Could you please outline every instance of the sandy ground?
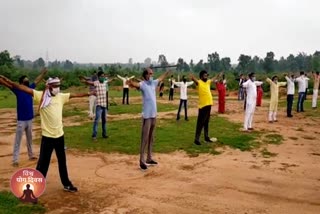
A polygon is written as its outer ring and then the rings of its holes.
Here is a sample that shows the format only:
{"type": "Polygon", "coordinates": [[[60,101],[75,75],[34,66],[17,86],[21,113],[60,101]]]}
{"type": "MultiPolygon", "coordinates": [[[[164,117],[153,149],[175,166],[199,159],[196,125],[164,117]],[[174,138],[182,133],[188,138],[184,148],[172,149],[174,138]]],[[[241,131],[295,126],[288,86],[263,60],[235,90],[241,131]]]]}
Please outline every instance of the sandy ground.
{"type": "MultiPolygon", "coordinates": [[[[286,118],[282,107],[279,111],[279,123],[267,124],[267,100],[262,106],[257,108],[254,120],[254,129],[272,132],[276,132],[284,136],[284,143],[280,145],[268,145],[266,149],[278,155],[270,158],[264,158],[258,150],[247,152],[226,148],[221,148],[222,154],[216,156],[203,154],[197,157],[190,157],[182,152],[176,152],[169,154],[154,154],[155,159],[159,162],[159,166],[151,167],[145,172],[140,171],[138,167],[138,156],[98,153],[89,153],[80,152],[71,148],[67,150],[67,155],[69,174],[72,181],[79,189],[79,193],[67,193],[63,191],[59,178],[56,159],[54,154],[47,178],[47,187],[45,192],[40,198],[40,203],[44,204],[49,213],[99,213],[103,214],[114,213],[225,213],[257,214],[276,213],[299,214],[320,213],[320,133],[319,126],[320,118],[305,118],[303,114],[295,114],[293,118],[286,118]]],[[[0,158],[1,162],[0,171],[1,190],[9,190],[9,181],[16,168],[11,166],[12,154],[12,145],[14,140],[15,124],[15,109],[1,109],[0,114],[0,158]]],[[[235,100],[227,100],[227,113],[222,115],[233,121],[242,122],[243,118],[242,103],[235,100]]],[[[28,161],[25,143],[23,138],[20,159],[20,167],[35,167],[36,163],[28,161]]],[[[138,117],[140,115],[118,115],[109,119],[124,119],[138,117]]],[[[159,118],[166,117],[174,117],[174,112],[159,113],[159,118]]],[[[197,108],[189,108],[189,115],[197,115],[197,108]]],[[[39,137],[39,127],[34,125],[34,137],[39,137]]],[[[34,151],[39,152],[39,145],[34,145],[34,151]]],[[[213,109],[213,114],[216,114],[216,105],[213,109]]],[[[214,123],[214,118],[210,125],[219,125],[214,123]]],[[[65,120],[66,125],[73,124],[65,120]]],[[[178,105],[178,100],[173,101],[178,105]]],[[[140,100],[138,98],[131,103],[140,100]]],[[[159,102],[167,102],[165,99],[159,102]]]]}

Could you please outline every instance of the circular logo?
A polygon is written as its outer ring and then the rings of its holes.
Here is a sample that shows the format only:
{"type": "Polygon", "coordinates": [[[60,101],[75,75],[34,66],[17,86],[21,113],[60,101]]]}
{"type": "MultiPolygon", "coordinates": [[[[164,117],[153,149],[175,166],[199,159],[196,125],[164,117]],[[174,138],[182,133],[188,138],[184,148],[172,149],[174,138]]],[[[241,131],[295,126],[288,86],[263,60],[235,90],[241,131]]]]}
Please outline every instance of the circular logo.
{"type": "Polygon", "coordinates": [[[37,170],[29,168],[24,168],[15,172],[15,173],[11,178],[10,184],[11,190],[14,195],[19,198],[23,198],[26,196],[24,195],[32,194],[36,198],[40,197],[43,193],[45,189],[46,183],[46,181],[42,173],[37,170]]]}

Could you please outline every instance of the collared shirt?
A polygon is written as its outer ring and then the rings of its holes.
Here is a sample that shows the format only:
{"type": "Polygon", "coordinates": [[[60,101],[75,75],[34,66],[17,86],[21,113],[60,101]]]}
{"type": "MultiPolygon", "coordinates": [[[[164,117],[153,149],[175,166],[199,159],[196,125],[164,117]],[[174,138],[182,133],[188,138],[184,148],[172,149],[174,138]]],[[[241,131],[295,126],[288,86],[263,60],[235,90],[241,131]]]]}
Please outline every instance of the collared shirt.
{"type": "Polygon", "coordinates": [[[100,81],[96,81],[95,80],[94,85],[96,88],[96,98],[97,96],[96,103],[97,107],[98,105],[102,107],[107,107],[107,100],[106,96],[107,88],[107,81],[105,81],[102,83],[98,82],[100,81]]]}
{"type": "Polygon", "coordinates": [[[172,78],[169,79],[170,84],[170,88],[174,89],[172,88],[174,88],[174,83],[175,79],[174,78],[170,79],[172,78]]]}
{"type": "Polygon", "coordinates": [[[143,102],[142,117],[145,119],[152,118],[156,118],[157,112],[156,93],[156,89],[159,81],[158,80],[147,81],[143,81],[139,83],[140,89],[142,93],[143,102]]]}
{"type": "Polygon", "coordinates": [[[286,76],[285,77],[287,81],[287,95],[294,95],[295,91],[295,86],[294,82],[295,80],[290,78],[286,76]]]}
{"type": "Polygon", "coordinates": [[[259,86],[263,84],[263,82],[259,81],[253,81],[249,79],[245,82],[244,82],[242,86],[245,88],[246,88],[246,100],[247,104],[254,104],[254,106],[255,106],[257,95],[257,86],[259,86]]]}
{"type": "MultiPolygon", "coordinates": [[[[15,88],[11,88],[12,92],[16,95],[17,105],[17,120],[20,121],[25,121],[30,120],[34,118],[33,104],[33,100],[32,96],[23,91],[20,90],[15,88]]],[[[28,87],[32,89],[33,89],[36,87],[35,83],[33,83],[28,87]]]]}
{"type": "MultiPolygon", "coordinates": [[[[51,100],[49,105],[45,107],[40,109],[41,128],[43,136],[53,138],[58,138],[64,135],[62,117],[63,105],[68,102],[70,97],[70,93],[59,93],[56,95],[51,97],[51,100]]],[[[34,98],[33,96],[34,101],[38,103],[41,101],[41,96],[42,98],[43,91],[41,91],[33,90],[34,98]]]]}
{"type": "Polygon", "coordinates": [[[193,81],[189,81],[191,82],[174,82],[175,85],[179,87],[180,87],[180,99],[185,100],[187,100],[187,87],[192,85],[193,83],[193,81]]]}

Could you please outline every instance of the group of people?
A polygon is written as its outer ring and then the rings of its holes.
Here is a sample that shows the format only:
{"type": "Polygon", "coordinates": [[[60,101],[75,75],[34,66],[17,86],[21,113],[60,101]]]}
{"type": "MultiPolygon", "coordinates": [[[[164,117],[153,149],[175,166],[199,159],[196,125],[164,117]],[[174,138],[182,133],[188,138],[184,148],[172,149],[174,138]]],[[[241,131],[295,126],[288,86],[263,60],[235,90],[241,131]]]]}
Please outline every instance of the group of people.
{"type": "MultiPolygon", "coordinates": [[[[32,150],[32,139],[33,99],[38,105],[38,110],[40,114],[42,135],[39,158],[36,168],[46,177],[52,153],[55,149],[58,161],[60,178],[65,190],[71,192],[75,192],[79,190],[71,182],[68,175],[64,145],[64,134],[62,120],[62,115],[63,105],[73,98],[89,96],[90,107],[91,111],[95,105],[95,112],[91,112],[95,117],[93,125],[92,138],[96,141],[99,120],[102,119],[102,137],[107,138],[106,122],[108,93],[108,82],[113,81],[106,76],[106,74],[100,69],[94,78],[89,79],[84,77],[80,77],[81,82],[90,85],[90,91],[87,93],[73,94],[60,92],[60,78],[49,78],[46,82],[46,87],[42,92],[34,89],[36,85],[43,79],[48,70],[44,69],[31,85],[27,77],[23,76],[19,79],[19,83],[16,83],[3,76],[0,76],[0,84],[6,86],[16,94],[17,98],[17,109],[18,117],[16,138],[14,147],[13,158],[13,165],[18,167],[18,158],[22,132],[26,130],[27,136],[28,153],[30,161],[36,159],[32,150]]],[[[142,79],[138,81],[131,77],[117,77],[123,81],[123,104],[129,104],[128,93],[129,95],[129,86],[140,90],[142,95],[142,123],[139,166],[143,170],[148,169],[148,165],[154,165],[158,164],[152,155],[152,150],[154,142],[154,136],[156,125],[157,111],[156,92],[159,85],[170,73],[168,70],[156,79],[153,79],[153,70],[150,68],[145,68],[142,73],[142,79]],[[145,158],[145,150],[147,150],[147,155],[145,158]]],[[[188,81],[184,75],[181,82],[175,82],[171,75],[172,84],[180,88],[180,102],[176,120],[180,120],[180,112],[183,104],[185,108],[185,120],[188,120],[187,107],[187,87],[194,83],[197,85],[198,97],[198,114],[194,139],[194,144],[201,145],[200,137],[203,129],[205,142],[209,143],[213,142],[209,134],[209,127],[211,108],[213,104],[211,89],[211,84],[215,83],[218,91],[219,99],[219,106],[218,111],[222,114],[225,110],[225,99],[226,81],[221,72],[209,80],[207,71],[203,70],[199,73],[199,79],[192,75],[189,76],[192,81],[188,81]]],[[[299,77],[289,76],[286,75],[287,82],[278,82],[278,76],[265,80],[270,84],[271,98],[269,110],[269,122],[276,122],[279,87],[287,85],[288,117],[292,116],[291,111],[294,92],[294,82],[297,82],[299,87],[299,96],[297,106],[297,112],[303,111],[303,101],[305,98],[305,79],[304,74],[302,71],[299,77]]],[[[239,90],[239,99],[242,99],[242,93],[246,101],[245,108],[244,131],[253,130],[252,121],[257,102],[257,87],[261,86],[263,82],[255,80],[255,73],[250,73],[247,80],[241,82],[241,90],[239,90]]],[[[313,73],[314,79],[314,93],[312,106],[316,108],[320,76],[319,72],[313,73]]]]}
{"type": "MultiPolygon", "coordinates": [[[[308,82],[309,78],[306,77],[304,72],[302,70],[299,77],[295,77],[294,75],[285,75],[286,82],[278,82],[278,76],[273,76],[272,79],[268,78],[267,77],[266,81],[270,86],[270,99],[268,119],[269,123],[277,122],[277,116],[279,96],[279,87],[287,86],[287,117],[293,117],[292,113],[292,109],[295,91],[295,83],[299,84],[298,85],[298,91],[297,112],[304,112],[304,101],[306,98],[308,87],[308,82]]],[[[262,99],[262,94],[258,92],[258,88],[260,88],[263,83],[262,81],[255,81],[255,73],[249,73],[247,81],[240,75],[239,84],[239,92],[238,96],[239,100],[245,99],[245,108],[244,131],[248,131],[253,130],[252,123],[253,117],[255,110],[256,106],[261,105],[261,100],[258,105],[259,100],[262,99]]],[[[312,72],[314,82],[312,102],[312,108],[317,108],[318,89],[319,87],[320,77],[319,72],[312,72]]]]}

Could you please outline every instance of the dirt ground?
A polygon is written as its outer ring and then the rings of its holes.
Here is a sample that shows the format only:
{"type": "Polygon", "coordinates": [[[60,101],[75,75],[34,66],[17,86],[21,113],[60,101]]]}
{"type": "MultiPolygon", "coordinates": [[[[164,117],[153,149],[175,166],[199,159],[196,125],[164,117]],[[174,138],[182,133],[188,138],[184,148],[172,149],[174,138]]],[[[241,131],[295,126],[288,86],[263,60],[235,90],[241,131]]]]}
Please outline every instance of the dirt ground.
{"type": "MultiPolygon", "coordinates": [[[[76,193],[68,193],[63,191],[59,178],[56,159],[54,154],[47,178],[47,187],[45,192],[40,198],[40,203],[44,204],[49,213],[99,213],[103,214],[116,213],[172,213],[263,214],[272,213],[295,214],[320,213],[320,133],[319,126],[320,118],[307,118],[302,114],[295,113],[293,118],[285,117],[284,109],[280,108],[278,117],[279,123],[267,124],[267,109],[268,103],[264,99],[263,106],[257,108],[254,118],[254,128],[258,130],[276,132],[284,136],[284,143],[280,145],[268,145],[267,150],[278,155],[270,158],[264,158],[259,151],[243,152],[228,148],[221,148],[222,154],[216,156],[205,154],[195,157],[190,157],[182,152],[176,152],[169,154],[154,154],[155,159],[159,162],[159,166],[151,167],[144,173],[138,167],[138,156],[114,154],[80,152],[71,148],[67,149],[67,156],[69,176],[72,181],[80,190],[76,193]]],[[[9,190],[9,182],[12,175],[18,169],[11,166],[15,126],[15,109],[1,109],[0,114],[0,158],[1,162],[0,171],[1,190],[9,190]]],[[[235,122],[243,122],[242,102],[230,98],[227,102],[227,114],[221,115],[235,122]]],[[[20,167],[35,167],[37,161],[28,161],[24,138],[21,146],[20,167]]],[[[140,117],[138,115],[116,115],[109,119],[123,119],[140,117]]],[[[159,113],[159,118],[168,117],[175,118],[172,112],[159,113]]],[[[39,127],[34,125],[34,137],[39,137],[39,127]]],[[[189,108],[189,114],[195,116],[197,112],[197,108],[189,108]]],[[[39,145],[34,145],[34,150],[39,153],[39,145]]],[[[213,106],[213,115],[216,115],[217,106],[213,106]]],[[[211,125],[215,126],[214,121],[214,116],[211,120],[211,125]]],[[[67,120],[64,125],[70,125],[67,120]]],[[[177,98],[174,102],[178,104],[177,98]]],[[[168,102],[163,100],[159,102],[168,102]]]]}

